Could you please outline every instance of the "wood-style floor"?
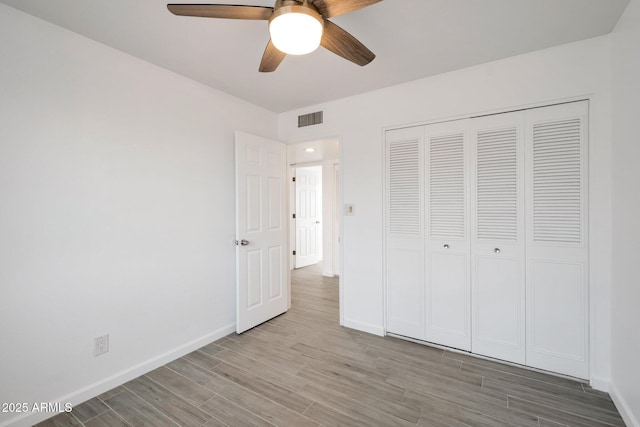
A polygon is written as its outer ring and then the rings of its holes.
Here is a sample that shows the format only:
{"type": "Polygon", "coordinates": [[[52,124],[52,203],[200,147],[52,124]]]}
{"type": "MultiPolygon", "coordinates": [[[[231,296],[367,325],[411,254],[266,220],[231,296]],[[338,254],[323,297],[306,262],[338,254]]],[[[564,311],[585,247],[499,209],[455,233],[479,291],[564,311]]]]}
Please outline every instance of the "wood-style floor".
{"type": "Polygon", "coordinates": [[[215,426],[416,426],[625,426],[607,394],[595,391],[581,383],[388,337],[383,338],[340,327],[338,323],[338,280],[321,277],[316,266],[292,272],[292,309],[287,313],[240,336],[233,334],[160,368],[75,407],[71,413],[59,415],[38,425],[47,426],[215,426]]]}

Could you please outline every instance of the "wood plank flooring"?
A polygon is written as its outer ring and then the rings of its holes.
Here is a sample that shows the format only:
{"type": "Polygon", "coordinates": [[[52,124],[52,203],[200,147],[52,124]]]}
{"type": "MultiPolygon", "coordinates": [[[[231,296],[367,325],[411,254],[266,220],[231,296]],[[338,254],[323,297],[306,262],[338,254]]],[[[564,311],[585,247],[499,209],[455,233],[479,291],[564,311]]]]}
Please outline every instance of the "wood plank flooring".
{"type": "Polygon", "coordinates": [[[72,413],[59,415],[44,422],[38,426],[206,426],[408,426],[524,426],[547,427],[570,426],[625,426],[608,395],[574,381],[388,337],[383,338],[340,327],[338,323],[338,280],[321,277],[318,266],[293,271],[292,279],[292,309],[287,313],[239,336],[233,334],[75,407],[72,413]]]}

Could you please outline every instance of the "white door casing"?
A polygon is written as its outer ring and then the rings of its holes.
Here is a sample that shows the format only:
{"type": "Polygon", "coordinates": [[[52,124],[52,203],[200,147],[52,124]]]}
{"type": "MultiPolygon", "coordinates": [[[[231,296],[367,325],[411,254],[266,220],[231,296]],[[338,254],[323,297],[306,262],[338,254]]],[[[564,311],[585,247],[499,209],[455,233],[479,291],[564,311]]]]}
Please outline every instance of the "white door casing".
{"type": "Polygon", "coordinates": [[[286,311],[288,307],[288,273],[286,202],[286,146],[282,143],[236,131],[235,140],[236,174],[236,281],[236,332],[241,333],[286,311]]]}
{"type": "Polygon", "coordinates": [[[524,253],[525,247],[524,224],[524,117],[521,111],[472,119],[471,125],[471,184],[472,230],[471,257],[472,319],[473,328],[472,341],[472,352],[525,365],[525,282],[524,253]]]}
{"type": "Polygon", "coordinates": [[[295,185],[296,208],[295,213],[296,246],[295,267],[298,268],[316,264],[321,260],[322,227],[321,223],[322,215],[322,166],[296,168],[295,185]]]}
{"type": "Polygon", "coordinates": [[[465,350],[471,350],[470,287],[470,273],[469,204],[468,175],[469,171],[468,146],[468,133],[469,119],[425,126],[425,184],[426,194],[425,225],[427,230],[425,270],[426,284],[426,331],[425,340],[465,350]]]}

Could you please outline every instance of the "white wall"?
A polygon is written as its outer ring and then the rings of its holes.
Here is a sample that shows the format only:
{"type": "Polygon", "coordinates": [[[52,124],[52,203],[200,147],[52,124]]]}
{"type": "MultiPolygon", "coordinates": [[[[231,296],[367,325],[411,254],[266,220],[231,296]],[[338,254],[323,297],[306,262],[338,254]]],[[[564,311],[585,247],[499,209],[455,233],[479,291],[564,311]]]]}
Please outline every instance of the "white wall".
{"type": "Polygon", "coordinates": [[[383,129],[400,125],[467,116],[478,113],[512,109],[587,95],[591,97],[591,187],[592,201],[591,253],[592,307],[597,322],[593,326],[592,356],[594,367],[592,374],[593,385],[606,389],[610,373],[610,201],[611,118],[610,39],[606,36],[497,61],[356,96],[279,115],[280,139],[290,142],[318,139],[330,135],[340,135],[342,147],[341,167],[343,183],[343,202],[354,204],[354,216],[343,216],[343,268],[341,280],[343,291],[341,302],[346,326],[380,334],[384,333],[383,304],[383,196],[382,151],[383,129]],[[324,109],[325,124],[297,129],[297,115],[324,109]]]}
{"type": "MultiPolygon", "coordinates": [[[[79,402],[233,330],[235,304],[234,193],[234,130],[239,130],[276,138],[276,115],[0,4],[0,402],[79,402]],[[93,358],[93,337],[110,334],[110,353],[93,358]]],[[[53,414],[38,414],[15,425],[30,425],[53,414]]],[[[16,414],[0,413],[0,426],[18,418],[16,414]]]]}
{"type": "Polygon", "coordinates": [[[640,110],[640,3],[636,0],[632,0],[612,35],[613,49],[613,190],[613,233],[612,256],[613,263],[612,308],[612,395],[629,426],[640,426],[640,337],[638,330],[640,323],[640,271],[637,266],[640,256],[640,141],[638,127],[638,117],[640,110]]]}

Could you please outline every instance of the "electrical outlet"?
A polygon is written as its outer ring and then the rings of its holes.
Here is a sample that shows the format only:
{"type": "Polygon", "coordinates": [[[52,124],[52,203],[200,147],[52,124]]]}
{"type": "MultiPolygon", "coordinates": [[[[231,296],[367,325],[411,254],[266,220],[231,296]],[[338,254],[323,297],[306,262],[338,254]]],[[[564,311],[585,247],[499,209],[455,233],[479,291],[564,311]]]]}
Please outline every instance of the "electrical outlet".
{"type": "Polygon", "coordinates": [[[94,341],[94,357],[96,357],[109,351],[109,336],[108,334],[95,338],[94,341]]]}

